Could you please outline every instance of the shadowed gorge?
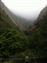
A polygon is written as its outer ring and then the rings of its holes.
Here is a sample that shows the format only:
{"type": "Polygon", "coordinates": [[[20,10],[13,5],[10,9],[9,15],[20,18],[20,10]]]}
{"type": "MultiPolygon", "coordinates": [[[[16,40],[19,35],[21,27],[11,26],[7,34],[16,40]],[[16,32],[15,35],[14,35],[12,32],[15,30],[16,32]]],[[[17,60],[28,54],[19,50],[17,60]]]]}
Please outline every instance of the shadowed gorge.
{"type": "Polygon", "coordinates": [[[38,17],[34,22],[28,21],[23,18],[19,16],[14,15],[11,11],[9,11],[7,7],[0,1],[0,63],[45,63],[47,60],[47,6],[41,11],[38,17]]]}

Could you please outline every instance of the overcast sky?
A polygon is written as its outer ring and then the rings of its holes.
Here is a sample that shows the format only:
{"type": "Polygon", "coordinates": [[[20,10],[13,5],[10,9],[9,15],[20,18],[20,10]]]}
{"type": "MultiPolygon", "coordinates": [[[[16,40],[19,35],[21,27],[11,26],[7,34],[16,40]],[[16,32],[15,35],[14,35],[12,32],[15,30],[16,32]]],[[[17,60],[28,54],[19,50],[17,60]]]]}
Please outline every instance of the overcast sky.
{"type": "Polygon", "coordinates": [[[2,3],[3,1],[5,5],[12,11],[16,14],[21,16],[27,19],[32,19],[32,18],[36,19],[40,12],[47,4],[47,0],[2,0],[2,3]]]}

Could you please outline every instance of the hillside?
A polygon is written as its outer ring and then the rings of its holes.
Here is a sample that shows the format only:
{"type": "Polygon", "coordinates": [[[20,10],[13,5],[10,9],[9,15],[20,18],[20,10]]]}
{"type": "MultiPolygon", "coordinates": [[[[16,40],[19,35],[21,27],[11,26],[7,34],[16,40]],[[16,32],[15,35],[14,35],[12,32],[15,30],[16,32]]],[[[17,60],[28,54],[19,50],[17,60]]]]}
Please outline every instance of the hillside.
{"type": "MultiPolygon", "coordinates": [[[[3,2],[0,2],[0,6],[5,13],[9,16],[9,19],[10,17],[12,21],[11,22],[9,21],[13,26],[14,23],[14,28],[16,24],[18,28],[19,27],[20,30],[24,30],[28,28],[30,24],[31,26],[32,24],[32,22],[31,21],[27,21],[27,20],[19,16],[18,16],[12,12],[5,6],[3,2]],[[13,21],[13,25],[12,23],[13,21]]],[[[0,9],[0,11],[1,11],[1,10],[0,9]]]]}
{"type": "Polygon", "coordinates": [[[10,56],[15,54],[19,51],[25,48],[26,46],[27,39],[25,37],[23,32],[21,32],[17,26],[16,22],[14,22],[14,20],[11,15],[13,15],[11,13],[1,1],[0,4],[0,58],[3,58],[10,57],[10,56]]]}
{"type": "Polygon", "coordinates": [[[45,18],[47,17],[47,5],[40,13],[38,17],[34,23],[32,27],[31,24],[26,31],[28,32],[26,33],[29,33],[36,32],[34,31],[40,27],[40,24],[44,26],[45,26],[46,23],[44,22],[47,21],[45,18]]]}
{"type": "Polygon", "coordinates": [[[7,14],[5,7],[4,9],[5,5],[0,1],[0,27],[6,27],[4,28],[9,27],[16,28],[16,25],[13,21],[9,16],[9,14],[7,14]]]}
{"type": "Polygon", "coordinates": [[[38,18],[34,23],[34,25],[29,27],[25,32],[25,33],[28,37],[30,46],[29,44],[29,47],[32,49],[34,49],[34,53],[40,57],[41,58],[47,57],[47,5],[40,13],[38,18]]]}
{"type": "Polygon", "coordinates": [[[47,7],[45,7],[41,12],[34,26],[35,27],[35,31],[33,33],[34,36],[33,37],[32,42],[35,42],[34,46],[37,50],[37,47],[39,51],[40,50],[39,54],[43,55],[41,56],[46,56],[47,58],[47,7]],[[41,16],[41,17],[40,18],[40,16],[41,16]]]}

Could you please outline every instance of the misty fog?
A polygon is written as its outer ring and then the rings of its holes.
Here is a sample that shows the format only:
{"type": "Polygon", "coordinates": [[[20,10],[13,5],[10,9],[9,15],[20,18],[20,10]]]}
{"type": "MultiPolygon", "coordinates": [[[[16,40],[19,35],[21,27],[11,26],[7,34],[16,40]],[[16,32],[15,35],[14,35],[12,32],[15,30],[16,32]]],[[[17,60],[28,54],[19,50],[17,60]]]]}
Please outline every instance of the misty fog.
{"type": "Polygon", "coordinates": [[[30,20],[35,20],[38,16],[40,12],[47,4],[47,0],[2,0],[2,1],[11,11],[17,15],[27,19],[30,20]]]}

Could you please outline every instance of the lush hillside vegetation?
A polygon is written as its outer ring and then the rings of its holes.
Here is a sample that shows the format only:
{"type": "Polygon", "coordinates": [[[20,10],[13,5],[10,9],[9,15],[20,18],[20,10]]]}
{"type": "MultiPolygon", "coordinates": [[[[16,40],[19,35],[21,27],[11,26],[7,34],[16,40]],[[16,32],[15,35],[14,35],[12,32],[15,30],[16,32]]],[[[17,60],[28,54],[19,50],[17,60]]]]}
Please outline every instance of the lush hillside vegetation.
{"type": "Polygon", "coordinates": [[[24,44],[26,42],[26,40],[23,33],[22,34],[20,30],[18,28],[13,22],[7,13],[5,12],[5,10],[2,8],[2,6],[0,7],[0,56],[9,56],[9,54],[11,55],[13,53],[13,54],[16,53],[16,49],[21,48],[21,46],[24,47],[24,44]],[[15,49],[15,52],[14,52],[15,49]],[[23,45],[22,44],[23,44],[23,45]],[[12,52],[11,51],[12,51],[12,52]],[[14,53],[13,53],[14,52],[14,53]]]}
{"type": "Polygon", "coordinates": [[[12,55],[16,54],[16,52],[20,52],[21,51],[26,49],[24,48],[27,48],[26,44],[27,46],[26,42],[28,42],[23,32],[20,31],[18,27],[14,24],[12,20],[9,16],[5,11],[6,10],[2,8],[2,5],[0,8],[0,57],[4,58],[2,57],[6,58],[4,57],[10,57],[12,55]]]}
{"type": "MultiPolygon", "coordinates": [[[[32,46],[38,50],[40,50],[39,53],[40,55],[45,56],[47,57],[47,10],[43,15],[42,15],[41,19],[40,16],[37,24],[35,24],[36,28],[34,34],[33,33],[34,36],[32,41],[34,44],[34,46],[32,46]]],[[[46,11],[47,9],[47,8],[46,6],[46,11]]],[[[45,10],[44,8],[43,12],[45,10]]]]}
{"type": "Polygon", "coordinates": [[[41,12],[36,22],[35,22],[33,27],[28,29],[25,34],[28,36],[29,42],[29,49],[30,47],[32,51],[32,48],[34,52],[33,53],[36,58],[36,55],[41,58],[44,58],[45,57],[46,59],[47,55],[47,7],[45,7],[41,12]],[[40,16],[41,16],[41,17],[40,18],[40,16]]]}

